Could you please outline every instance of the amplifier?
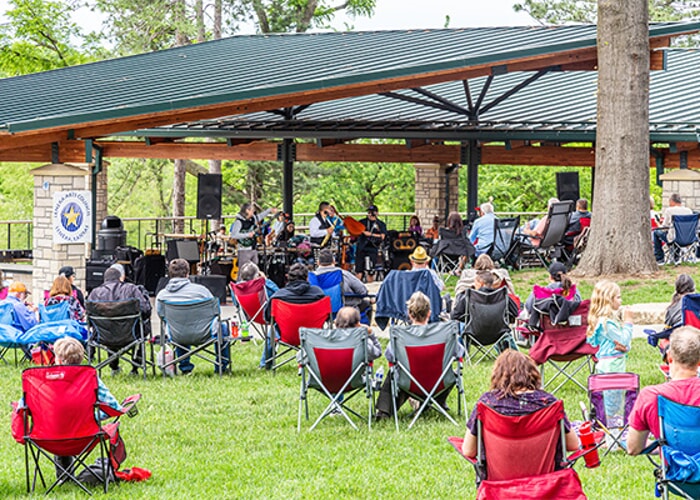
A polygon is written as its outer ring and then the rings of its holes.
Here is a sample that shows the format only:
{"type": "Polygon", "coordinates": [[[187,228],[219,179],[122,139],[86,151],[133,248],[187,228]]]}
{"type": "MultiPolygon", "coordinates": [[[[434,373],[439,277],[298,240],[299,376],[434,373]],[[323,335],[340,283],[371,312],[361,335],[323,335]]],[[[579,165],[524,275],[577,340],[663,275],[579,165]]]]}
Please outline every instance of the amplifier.
{"type": "Polygon", "coordinates": [[[88,293],[93,289],[103,284],[105,271],[112,265],[113,261],[97,260],[88,260],[86,263],[86,289],[88,293]]]}

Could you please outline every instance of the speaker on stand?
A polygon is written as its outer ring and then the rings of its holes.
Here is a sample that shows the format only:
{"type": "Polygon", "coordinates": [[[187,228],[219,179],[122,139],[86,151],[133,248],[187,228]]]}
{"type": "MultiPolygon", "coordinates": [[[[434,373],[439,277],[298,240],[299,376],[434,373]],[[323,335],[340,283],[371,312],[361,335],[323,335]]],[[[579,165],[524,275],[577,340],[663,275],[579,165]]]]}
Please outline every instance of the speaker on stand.
{"type": "Polygon", "coordinates": [[[197,202],[197,219],[207,220],[212,219],[221,219],[222,185],[222,178],[221,174],[199,174],[198,179],[197,202]]]}
{"type": "Polygon", "coordinates": [[[575,204],[580,197],[579,180],[579,176],[578,172],[556,172],[557,196],[560,201],[572,200],[575,204]]]}

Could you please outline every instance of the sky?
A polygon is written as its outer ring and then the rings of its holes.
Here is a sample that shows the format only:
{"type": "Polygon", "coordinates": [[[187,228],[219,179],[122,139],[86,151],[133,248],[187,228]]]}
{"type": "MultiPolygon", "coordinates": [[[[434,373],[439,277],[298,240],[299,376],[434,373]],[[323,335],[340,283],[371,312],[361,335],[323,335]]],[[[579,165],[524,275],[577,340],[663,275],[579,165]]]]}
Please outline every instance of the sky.
{"type": "MultiPolygon", "coordinates": [[[[365,30],[428,28],[441,28],[445,26],[446,16],[450,18],[448,26],[452,28],[465,27],[490,26],[531,25],[537,24],[527,14],[513,12],[514,0],[378,0],[373,18],[361,18],[352,19],[345,15],[338,15],[333,23],[334,28],[342,30],[347,26],[356,31],[365,30]]],[[[85,10],[76,22],[89,30],[95,30],[100,20],[94,13],[85,10]]],[[[239,34],[251,34],[255,32],[253,25],[243,27],[239,34]]],[[[9,0],[0,0],[0,15],[8,9],[9,0]]]]}

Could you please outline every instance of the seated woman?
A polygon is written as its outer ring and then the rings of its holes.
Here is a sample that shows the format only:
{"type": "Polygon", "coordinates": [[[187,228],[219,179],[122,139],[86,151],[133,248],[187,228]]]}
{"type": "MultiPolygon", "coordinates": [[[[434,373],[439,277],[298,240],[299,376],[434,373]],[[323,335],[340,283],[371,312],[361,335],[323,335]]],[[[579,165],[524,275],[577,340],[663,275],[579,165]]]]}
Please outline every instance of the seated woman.
{"type": "Polygon", "coordinates": [[[415,233],[418,237],[422,236],[423,231],[421,226],[420,221],[417,215],[414,215],[410,218],[408,231],[415,233]]]}
{"type": "MultiPolygon", "coordinates": [[[[414,292],[407,302],[408,311],[408,315],[412,325],[427,325],[431,314],[430,301],[428,297],[421,292],[414,292]]],[[[387,377],[384,382],[381,388],[376,407],[377,411],[375,416],[376,420],[387,418],[393,415],[391,377],[387,377]]],[[[409,394],[400,390],[396,398],[396,405],[397,411],[409,398],[409,394]]],[[[446,403],[450,390],[445,391],[434,398],[444,409],[448,409],[446,403]]],[[[395,356],[389,344],[385,352],[385,357],[389,363],[395,363],[395,356]]],[[[457,342],[455,356],[462,357],[465,352],[464,347],[457,342]]]]}
{"type": "Polygon", "coordinates": [[[476,258],[473,268],[465,269],[462,273],[459,280],[456,285],[455,290],[455,296],[465,292],[467,288],[474,288],[474,281],[476,276],[479,271],[491,271],[495,278],[494,284],[494,288],[499,288],[506,285],[508,293],[511,297],[517,297],[516,293],[507,269],[496,268],[494,262],[488,254],[483,254],[476,258]]]}
{"type": "Polygon", "coordinates": [[[682,299],[684,295],[695,293],[695,283],[691,276],[687,274],[680,274],[675,281],[675,290],[670,303],[665,312],[665,318],[664,322],[666,328],[671,328],[682,324],[683,320],[681,307],[682,305],[682,299]]]}
{"type": "Polygon", "coordinates": [[[63,302],[69,302],[69,307],[70,319],[82,322],[85,316],[85,310],[78,300],[73,294],[71,284],[68,278],[60,274],[54,281],[48,297],[45,301],[44,305],[48,307],[63,302]]]}
{"type": "MultiPolygon", "coordinates": [[[[573,292],[571,299],[580,302],[581,298],[580,293],[575,289],[575,285],[568,275],[566,267],[563,263],[555,261],[549,266],[549,276],[550,282],[544,287],[555,291],[558,294],[567,297],[573,292]]],[[[525,303],[524,310],[527,312],[528,316],[532,316],[535,300],[534,292],[531,292],[525,303]]]]}
{"type": "MultiPolygon", "coordinates": [[[[495,361],[491,378],[491,390],[483,394],[478,401],[485,404],[502,415],[511,416],[517,416],[528,415],[557,401],[554,396],[540,389],[541,385],[541,376],[536,364],[530,357],[515,350],[505,350],[495,361]]],[[[476,404],[467,423],[467,431],[463,444],[462,453],[468,457],[477,457],[477,437],[476,404]]],[[[579,440],[576,433],[572,431],[569,421],[565,418],[565,431],[566,449],[573,452],[579,448],[579,440]]],[[[561,447],[557,447],[556,464],[560,464],[562,460],[561,447]]]]}

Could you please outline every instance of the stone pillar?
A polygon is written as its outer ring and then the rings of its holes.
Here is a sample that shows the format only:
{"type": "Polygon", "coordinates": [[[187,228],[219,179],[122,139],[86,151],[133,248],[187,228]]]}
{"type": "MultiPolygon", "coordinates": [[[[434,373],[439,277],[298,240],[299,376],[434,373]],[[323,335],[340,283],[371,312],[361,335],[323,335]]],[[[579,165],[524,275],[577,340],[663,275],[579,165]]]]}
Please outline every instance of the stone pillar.
{"type": "Polygon", "coordinates": [[[660,176],[662,183],[662,203],[664,208],[669,206],[668,202],[671,195],[675,193],[679,194],[684,205],[693,210],[700,210],[700,172],[688,169],[675,169],[660,176]]]}
{"type": "MultiPolygon", "coordinates": [[[[91,165],[84,164],[80,165],[50,164],[32,170],[34,177],[33,257],[33,279],[31,285],[37,303],[43,296],[43,291],[50,288],[61,267],[65,265],[73,266],[76,272],[75,285],[84,290],[86,283],[85,263],[90,254],[90,243],[66,244],[53,244],[53,194],[65,191],[80,191],[91,190],[91,165]]],[[[98,177],[97,206],[92,208],[99,214],[106,213],[106,171],[98,177]]],[[[98,214],[97,225],[102,220],[98,214]]]]}
{"type": "MultiPolygon", "coordinates": [[[[415,211],[419,218],[424,229],[430,228],[433,218],[437,214],[445,223],[446,186],[445,171],[451,167],[435,164],[415,164],[415,211]]],[[[459,184],[458,169],[453,169],[449,175],[449,212],[458,211],[459,184]]]]}

